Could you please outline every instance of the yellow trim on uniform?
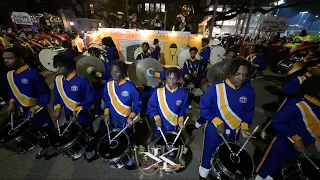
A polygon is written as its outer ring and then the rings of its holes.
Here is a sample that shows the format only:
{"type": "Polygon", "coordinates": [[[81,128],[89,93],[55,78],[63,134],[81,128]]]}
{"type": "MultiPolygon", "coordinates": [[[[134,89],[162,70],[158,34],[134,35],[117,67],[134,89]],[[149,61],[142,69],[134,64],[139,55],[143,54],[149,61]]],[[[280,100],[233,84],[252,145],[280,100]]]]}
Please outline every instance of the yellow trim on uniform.
{"type": "Polygon", "coordinates": [[[266,159],[271,149],[277,138],[278,137],[274,137],[267,149],[261,161],[255,171],[258,173],[266,159]]]}
{"type": "Polygon", "coordinates": [[[249,125],[247,123],[243,122],[241,124],[241,129],[244,130],[249,130],[249,125]]]}
{"type": "Polygon", "coordinates": [[[36,111],[37,110],[41,108],[41,106],[37,105],[35,107],[36,111]]]}
{"type": "Polygon", "coordinates": [[[155,72],[155,77],[160,78],[160,73],[159,72],[155,72]]]}
{"type": "Polygon", "coordinates": [[[301,101],[295,105],[299,106],[298,107],[302,115],[303,121],[305,124],[306,128],[312,137],[316,138],[320,137],[320,131],[319,120],[316,116],[314,112],[313,112],[311,108],[306,102],[302,101],[301,101]]]}
{"type": "Polygon", "coordinates": [[[308,71],[305,75],[308,77],[311,77],[312,75],[312,73],[311,75],[308,71]]]}
{"type": "Polygon", "coordinates": [[[165,86],[171,93],[173,93],[178,90],[178,86],[175,87],[177,88],[171,89],[170,88],[167,83],[165,86]]]}
{"type": "Polygon", "coordinates": [[[110,109],[108,108],[107,107],[104,111],[104,115],[109,115],[110,113],[110,109]]]}
{"type": "Polygon", "coordinates": [[[290,138],[294,141],[302,140],[301,139],[301,137],[299,135],[295,135],[290,138]]]}
{"type": "MultiPolygon", "coordinates": [[[[233,129],[237,129],[240,125],[242,121],[232,110],[229,106],[225,88],[224,83],[221,83],[216,85],[218,90],[218,101],[220,114],[221,114],[223,118],[229,126],[229,127],[233,129]]],[[[228,83],[228,80],[227,81],[228,83]]]]}
{"type": "Polygon", "coordinates": [[[129,116],[129,118],[133,119],[136,115],[134,112],[131,112],[129,116]]]}
{"type": "MultiPolygon", "coordinates": [[[[107,86],[108,90],[108,93],[110,97],[111,103],[118,114],[124,116],[129,116],[131,112],[131,108],[127,106],[124,105],[119,98],[115,91],[114,87],[116,83],[115,81],[110,81],[107,86]]],[[[120,85],[125,83],[127,81],[124,79],[118,84],[120,85]]]]}
{"type": "Polygon", "coordinates": [[[204,151],[204,147],[205,139],[206,129],[208,122],[209,121],[207,121],[204,127],[203,141],[202,146],[202,152],[200,162],[200,167],[202,164],[203,155],[204,151]]]}
{"type": "Polygon", "coordinates": [[[119,84],[115,81],[114,82],[119,86],[123,85],[126,81],[126,79],[124,79],[120,81],[119,84]]]}
{"type": "MultiPolygon", "coordinates": [[[[160,107],[160,109],[162,113],[166,119],[167,120],[172,124],[177,125],[178,123],[178,115],[175,114],[170,110],[166,101],[165,90],[164,88],[159,88],[161,89],[157,89],[158,100],[160,107]]],[[[166,86],[167,88],[167,85],[166,86]]]]}
{"type": "Polygon", "coordinates": [[[190,56],[190,59],[193,63],[196,59],[197,58],[192,59],[190,56]]]}
{"type": "Polygon", "coordinates": [[[228,79],[225,80],[225,81],[227,85],[231,87],[231,88],[235,90],[239,89],[240,88],[236,88],[236,86],[228,79]]]}
{"type": "Polygon", "coordinates": [[[57,109],[61,109],[61,104],[56,104],[54,107],[55,111],[57,109]]]}
{"type": "Polygon", "coordinates": [[[155,115],[157,116],[154,116],[154,120],[156,121],[160,119],[161,117],[159,115],[155,115]]]}
{"type": "Polygon", "coordinates": [[[301,85],[306,79],[306,77],[304,76],[299,76],[297,77],[301,85]]]}
{"type": "Polygon", "coordinates": [[[179,124],[181,122],[184,122],[184,117],[179,117],[178,120],[179,124]]]}
{"type": "MultiPolygon", "coordinates": [[[[79,103],[74,101],[68,97],[64,91],[63,87],[63,83],[62,79],[63,77],[64,76],[60,75],[56,77],[56,85],[59,93],[61,97],[61,98],[66,106],[72,111],[73,111],[77,108],[79,103]]],[[[68,76],[67,81],[68,79],[69,78],[73,78],[75,74],[72,73],[68,76]]]]}
{"type": "Polygon", "coordinates": [[[15,72],[18,74],[22,73],[24,71],[30,67],[27,65],[25,65],[21,67],[17,70],[15,72]]]}
{"type": "Polygon", "coordinates": [[[15,102],[13,98],[11,98],[9,102],[10,103],[14,103],[15,102]]]}
{"type": "Polygon", "coordinates": [[[306,95],[303,97],[312,103],[318,106],[320,106],[320,101],[315,98],[314,98],[310,96],[306,95]]]}
{"type": "Polygon", "coordinates": [[[217,126],[224,123],[223,120],[222,121],[219,117],[215,117],[212,121],[212,123],[216,125],[217,126]]]}
{"type": "Polygon", "coordinates": [[[81,108],[82,110],[82,106],[77,106],[79,107],[76,107],[75,111],[80,111],[81,108]]]}
{"type": "Polygon", "coordinates": [[[97,72],[95,73],[96,77],[102,78],[100,77],[102,77],[102,73],[101,72],[97,72]]]}
{"type": "Polygon", "coordinates": [[[76,72],[74,71],[71,73],[70,73],[66,79],[68,81],[70,81],[76,74],[76,72]]]}
{"type": "MultiPolygon", "coordinates": [[[[13,71],[9,71],[7,75],[8,82],[13,93],[16,98],[20,103],[23,106],[27,107],[31,107],[36,105],[36,99],[29,97],[24,94],[21,93],[16,85],[15,86],[13,75],[14,72],[13,71]]],[[[22,66],[24,67],[22,67],[18,69],[22,72],[27,66],[22,66]]]]}

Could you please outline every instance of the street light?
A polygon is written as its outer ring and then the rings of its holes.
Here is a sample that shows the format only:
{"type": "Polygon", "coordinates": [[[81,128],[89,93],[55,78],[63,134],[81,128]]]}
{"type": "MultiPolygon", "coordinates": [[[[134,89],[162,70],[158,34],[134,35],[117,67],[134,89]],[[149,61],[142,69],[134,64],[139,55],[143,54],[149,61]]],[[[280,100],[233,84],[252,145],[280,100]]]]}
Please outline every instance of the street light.
{"type": "Polygon", "coordinates": [[[298,24],[299,24],[299,27],[303,16],[303,15],[308,13],[308,11],[302,11],[304,12],[300,12],[298,13],[302,15],[301,16],[298,24]]]}

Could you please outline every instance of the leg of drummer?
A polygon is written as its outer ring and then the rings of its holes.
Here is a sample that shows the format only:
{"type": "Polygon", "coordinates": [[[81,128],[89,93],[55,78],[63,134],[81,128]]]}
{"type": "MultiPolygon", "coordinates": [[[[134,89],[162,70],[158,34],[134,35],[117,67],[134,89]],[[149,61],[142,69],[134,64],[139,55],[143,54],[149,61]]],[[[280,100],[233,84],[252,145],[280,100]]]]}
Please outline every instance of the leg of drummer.
{"type": "Polygon", "coordinates": [[[222,138],[217,135],[216,130],[216,129],[212,123],[208,123],[208,121],[205,126],[204,136],[203,143],[203,149],[202,153],[201,162],[199,169],[199,178],[200,180],[205,179],[208,177],[211,166],[210,162],[212,157],[212,156],[216,150],[216,149],[222,141],[222,138]]]}
{"type": "Polygon", "coordinates": [[[272,176],[278,168],[279,168],[287,161],[293,158],[293,157],[295,150],[294,150],[292,145],[286,138],[280,137],[274,137],[273,139],[267,148],[257,167],[256,172],[258,173],[258,177],[265,178],[272,176]]]}
{"type": "Polygon", "coordinates": [[[102,115],[101,102],[101,101],[103,97],[103,85],[101,88],[101,85],[93,85],[95,93],[94,94],[94,102],[95,118],[96,118],[101,115],[102,115]]]}

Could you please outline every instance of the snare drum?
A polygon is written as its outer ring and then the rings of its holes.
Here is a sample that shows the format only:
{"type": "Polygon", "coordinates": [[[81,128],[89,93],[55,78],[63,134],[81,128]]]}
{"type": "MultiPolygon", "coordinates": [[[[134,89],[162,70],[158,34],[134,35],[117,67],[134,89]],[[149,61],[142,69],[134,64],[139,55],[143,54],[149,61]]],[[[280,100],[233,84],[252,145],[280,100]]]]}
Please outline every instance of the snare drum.
{"type": "MultiPolygon", "coordinates": [[[[105,160],[108,166],[112,168],[119,169],[123,167],[129,162],[132,157],[132,150],[130,144],[129,138],[126,133],[121,133],[110,145],[109,142],[108,134],[107,134],[103,137],[99,145],[98,150],[99,155],[105,160]]],[[[120,131],[119,130],[115,130],[111,132],[110,133],[110,137],[111,139],[117,135],[120,131]]]]}
{"type": "MultiPolygon", "coordinates": [[[[172,151],[174,152],[167,155],[166,154],[166,158],[167,158],[176,164],[180,166],[178,167],[174,167],[170,168],[170,166],[168,163],[169,168],[164,170],[167,172],[171,172],[169,173],[175,172],[180,169],[185,167],[185,156],[187,152],[187,149],[184,141],[181,136],[177,139],[177,140],[174,146],[174,148],[179,148],[175,151],[172,151]]],[[[162,136],[161,136],[157,139],[156,144],[157,148],[160,148],[159,153],[160,154],[164,154],[169,151],[168,150],[166,146],[166,144],[162,136]]],[[[175,132],[165,132],[164,135],[170,147],[173,143],[177,135],[177,133],[175,132]]]]}
{"type": "MultiPolygon", "coordinates": [[[[217,149],[211,160],[211,164],[212,168],[211,169],[212,175],[218,179],[222,180],[229,179],[236,179],[243,180],[251,178],[253,174],[254,170],[254,163],[251,157],[245,149],[244,148],[238,156],[233,156],[230,152],[226,144],[222,143],[217,149]]],[[[236,143],[232,142],[228,142],[228,143],[235,154],[241,147],[236,143]]]]}
{"type": "MultiPolygon", "coordinates": [[[[14,153],[21,154],[19,153],[24,153],[32,149],[38,144],[40,137],[38,133],[32,130],[30,120],[22,125],[15,131],[16,130],[11,130],[11,124],[9,123],[4,126],[0,132],[0,146],[14,153]]],[[[14,121],[14,127],[16,127],[24,121],[22,120],[18,121],[14,121]]]]}
{"type": "MultiPolygon", "coordinates": [[[[49,143],[51,146],[56,148],[58,152],[62,152],[68,157],[77,155],[81,154],[84,155],[85,153],[85,149],[87,144],[87,140],[85,137],[85,132],[83,132],[81,127],[79,124],[72,122],[70,126],[65,133],[61,136],[59,135],[59,131],[57,130],[51,135],[49,139],[49,143]]],[[[68,126],[69,122],[60,126],[60,130],[61,134],[63,133],[67,126],[68,126]]]]}

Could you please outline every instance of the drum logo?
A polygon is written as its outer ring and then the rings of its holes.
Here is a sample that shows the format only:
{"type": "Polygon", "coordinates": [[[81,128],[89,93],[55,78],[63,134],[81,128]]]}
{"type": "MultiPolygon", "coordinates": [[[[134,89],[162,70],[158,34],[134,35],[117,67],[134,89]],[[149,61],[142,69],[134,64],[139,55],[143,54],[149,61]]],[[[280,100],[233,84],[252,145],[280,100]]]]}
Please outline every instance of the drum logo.
{"type": "Polygon", "coordinates": [[[21,78],[21,83],[24,84],[28,84],[28,79],[24,78],[22,80],[21,78]]]}
{"type": "Polygon", "coordinates": [[[247,103],[247,97],[243,96],[241,98],[240,96],[239,102],[242,103],[247,103]]]}
{"type": "Polygon", "coordinates": [[[71,91],[76,92],[74,91],[78,91],[78,87],[74,85],[74,86],[71,87],[71,91]]]}
{"type": "Polygon", "coordinates": [[[177,106],[180,106],[182,104],[182,100],[177,100],[176,103],[177,106]]]}
{"type": "Polygon", "coordinates": [[[124,97],[125,97],[129,96],[129,92],[127,91],[122,91],[121,95],[124,97]]]}

